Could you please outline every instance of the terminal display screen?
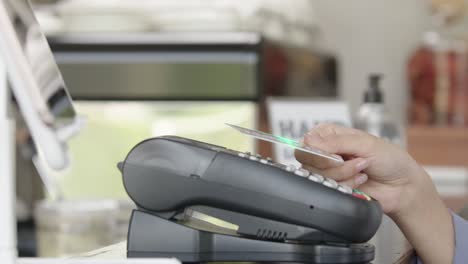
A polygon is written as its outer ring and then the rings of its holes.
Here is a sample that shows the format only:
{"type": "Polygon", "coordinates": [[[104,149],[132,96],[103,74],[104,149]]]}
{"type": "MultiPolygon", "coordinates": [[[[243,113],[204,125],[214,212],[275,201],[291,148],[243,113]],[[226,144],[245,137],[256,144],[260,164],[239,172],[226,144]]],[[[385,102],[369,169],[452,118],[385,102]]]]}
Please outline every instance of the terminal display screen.
{"type": "Polygon", "coordinates": [[[71,99],[67,91],[64,81],[56,63],[48,43],[35,17],[28,0],[3,0],[12,25],[13,25],[18,39],[22,46],[23,55],[28,63],[37,84],[38,89],[28,88],[33,102],[43,121],[52,126],[59,126],[63,122],[71,122],[75,114],[71,99]]]}

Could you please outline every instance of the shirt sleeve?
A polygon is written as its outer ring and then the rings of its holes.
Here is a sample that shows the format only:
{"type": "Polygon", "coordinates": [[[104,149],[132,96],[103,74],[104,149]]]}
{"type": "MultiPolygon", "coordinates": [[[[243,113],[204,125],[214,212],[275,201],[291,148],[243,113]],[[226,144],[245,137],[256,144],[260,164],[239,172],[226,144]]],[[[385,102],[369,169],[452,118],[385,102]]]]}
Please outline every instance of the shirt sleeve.
{"type": "MultiPolygon", "coordinates": [[[[455,238],[455,252],[453,264],[462,264],[467,262],[468,256],[468,222],[456,214],[452,213],[452,217],[454,226],[455,238]]],[[[417,256],[412,263],[419,264],[423,264],[421,260],[417,256]]]]}

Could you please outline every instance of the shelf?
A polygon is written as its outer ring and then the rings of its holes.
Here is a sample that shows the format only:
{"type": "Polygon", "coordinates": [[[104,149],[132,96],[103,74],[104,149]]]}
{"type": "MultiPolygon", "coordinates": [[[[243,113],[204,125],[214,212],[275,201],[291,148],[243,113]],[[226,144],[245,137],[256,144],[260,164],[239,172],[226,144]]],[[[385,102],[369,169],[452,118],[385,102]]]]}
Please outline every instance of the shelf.
{"type": "Polygon", "coordinates": [[[468,128],[446,127],[437,127],[415,126],[413,127],[409,127],[407,131],[408,149],[409,153],[420,163],[424,165],[451,166],[463,166],[468,167],[468,128]]]}

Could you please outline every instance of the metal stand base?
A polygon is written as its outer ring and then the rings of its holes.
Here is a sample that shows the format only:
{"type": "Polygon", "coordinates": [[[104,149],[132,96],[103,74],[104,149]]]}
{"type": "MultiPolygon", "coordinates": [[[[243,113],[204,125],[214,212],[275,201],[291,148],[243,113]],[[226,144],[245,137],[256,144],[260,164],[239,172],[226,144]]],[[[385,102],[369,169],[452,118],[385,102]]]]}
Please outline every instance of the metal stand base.
{"type": "Polygon", "coordinates": [[[196,230],[174,222],[134,209],[131,219],[128,236],[127,247],[127,256],[131,258],[174,257],[184,262],[296,262],[326,264],[368,264],[374,259],[374,247],[369,244],[336,245],[324,244],[302,244],[259,240],[220,234],[196,230]]]}

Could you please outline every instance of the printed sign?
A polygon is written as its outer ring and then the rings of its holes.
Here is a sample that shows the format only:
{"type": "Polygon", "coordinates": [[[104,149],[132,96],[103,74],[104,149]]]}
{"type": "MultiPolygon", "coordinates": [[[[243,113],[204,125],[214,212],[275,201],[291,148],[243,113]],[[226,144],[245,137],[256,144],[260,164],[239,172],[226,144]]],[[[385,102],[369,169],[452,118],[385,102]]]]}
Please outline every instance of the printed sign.
{"type": "MultiPolygon", "coordinates": [[[[346,126],[352,126],[351,118],[348,105],[344,102],[338,101],[294,100],[290,99],[270,98],[267,103],[269,118],[272,134],[300,141],[305,134],[316,125],[322,123],[333,123],[346,126]]],[[[299,165],[294,156],[294,150],[286,146],[278,144],[273,144],[273,152],[275,160],[281,163],[288,164],[299,165]]]]}

